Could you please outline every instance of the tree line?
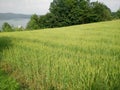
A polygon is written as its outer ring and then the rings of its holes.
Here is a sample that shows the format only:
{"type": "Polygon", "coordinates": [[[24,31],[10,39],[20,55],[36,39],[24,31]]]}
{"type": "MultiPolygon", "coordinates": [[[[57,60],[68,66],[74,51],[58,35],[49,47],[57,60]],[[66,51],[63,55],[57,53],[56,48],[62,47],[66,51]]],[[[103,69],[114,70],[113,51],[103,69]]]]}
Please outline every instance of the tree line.
{"type": "Polygon", "coordinates": [[[9,32],[20,31],[24,31],[25,30],[22,26],[18,27],[14,27],[9,24],[10,23],[5,22],[2,26],[2,30],[0,30],[0,32],[9,32]]]}
{"type": "Polygon", "coordinates": [[[60,27],[67,26],[82,24],[90,23],[94,22],[107,21],[105,20],[119,19],[120,17],[120,9],[116,12],[113,13],[106,5],[97,1],[98,2],[90,2],[90,0],[53,0],[53,1],[50,6],[49,10],[50,12],[45,15],[39,16],[35,14],[31,16],[30,20],[27,25],[26,29],[29,30],[39,29],[48,28],[60,27]]]}
{"type": "Polygon", "coordinates": [[[116,13],[112,13],[110,9],[104,4],[99,2],[90,2],[90,0],[53,0],[53,1],[50,6],[50,12],[45,15],[41,16],[38,16],[35,14],[32,16],[28,24],[27,25],[27,29],[32,29],[30,30],[34,29],[49,28],[60,27],[73,25],[89,23],[102,21],[111,20],[114,18],[120,18],[120,11],[119,9],[116,13]]]}

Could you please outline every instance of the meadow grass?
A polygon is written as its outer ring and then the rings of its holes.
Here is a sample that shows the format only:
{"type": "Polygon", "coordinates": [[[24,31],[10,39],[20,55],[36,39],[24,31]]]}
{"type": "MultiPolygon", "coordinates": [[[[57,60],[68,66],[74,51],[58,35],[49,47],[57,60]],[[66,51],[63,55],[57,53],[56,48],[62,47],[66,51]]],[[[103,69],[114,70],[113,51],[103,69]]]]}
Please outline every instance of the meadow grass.
{"type": "Polygon", "coordinates": [[[8,73],[6,73],[1,70],[0,71],[0,90],[20,90],[20,86],[18,82],[17,84],[17,81],[11,77],[6,74],[8,73]]]}
{"type": "Polygon", "coordinates": [[[40,30],[17,32],[0,33],[0,68],[6,72],[10,72],[10,75],[16,79],[21,85],[22,83],[22,88],[25,89],[26,88],[32,90],[120,90],[120,20],[115,20],[117,21],[113,21],[96,23],[81,25],[59,28],[40,30]]]}

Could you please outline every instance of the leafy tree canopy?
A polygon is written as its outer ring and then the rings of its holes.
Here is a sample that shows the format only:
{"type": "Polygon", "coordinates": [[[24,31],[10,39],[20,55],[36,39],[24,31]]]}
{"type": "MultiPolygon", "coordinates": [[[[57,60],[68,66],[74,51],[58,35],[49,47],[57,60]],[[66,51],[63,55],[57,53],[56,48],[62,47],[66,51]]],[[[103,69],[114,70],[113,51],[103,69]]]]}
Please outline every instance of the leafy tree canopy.
{"type": "Polygon", "coordinates": [[[26,28],[31,30],[32,29],[38,29],[39,27],[39,18],[35,13],[33,16],[32,14],[30,21],[28,23],[26,28]]]}
{"type": "Polygon", "coordinates": [[[60,27],[65,26],[81,24],[89,23],[94,22],[109,20],[111,20],[111,12],[109,8],[105,5],[102,3],[96,2],[92,2],[91,4],[90,0],[53,0],[53,1],[50,6],[50,13],[48,13],[45,15],[38,17],[38,16],[34,14],[31,18],[31,19],[28,24],[27,27],[27,29],[31,29],[46,28],[60,27]]]}

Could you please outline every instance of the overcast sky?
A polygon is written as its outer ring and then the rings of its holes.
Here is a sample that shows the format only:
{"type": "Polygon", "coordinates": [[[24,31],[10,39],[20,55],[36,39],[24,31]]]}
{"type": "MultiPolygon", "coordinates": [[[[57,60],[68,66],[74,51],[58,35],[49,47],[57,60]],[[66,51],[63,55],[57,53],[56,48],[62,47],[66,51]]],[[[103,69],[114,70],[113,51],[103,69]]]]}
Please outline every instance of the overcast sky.
{"type": "MultiPolygon", "coordinates": [[[[48,11],[49,13],[49,9],[50,3],[54,0],[0,0],[0,13],[6,13],[10,12],[15,13],[30,14],[34,14],[35,13],[41,15],[42,13],[42,15],[47,13],[48,11]]],[[[103,2],[105,4],[113,11],[115,11],[119,9],[120,7],[120,0],[98,0],[99,2],[103,2]]],[[[93,1],[98,1],[96,0],[90,0],[93,1]]]]}

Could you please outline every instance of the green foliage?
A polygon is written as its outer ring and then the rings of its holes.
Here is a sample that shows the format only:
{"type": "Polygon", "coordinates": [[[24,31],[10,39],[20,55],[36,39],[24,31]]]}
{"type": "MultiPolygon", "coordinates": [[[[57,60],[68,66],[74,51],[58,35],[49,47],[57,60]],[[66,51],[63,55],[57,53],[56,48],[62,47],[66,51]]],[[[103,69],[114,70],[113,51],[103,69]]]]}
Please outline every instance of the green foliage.
{"type": "Polygon", "coordinates": [[[119,26],[120,20],[116,20],[118,21],[114,21],[97,23],[81,25],[66,27],[62,28],[46,29],[39,31],[29,31],[10,33],[0,33],[0,38],[4,37],[9,37],[7,39],[2,39],[2,44],[0,41],[0,47],[5,46],[3,50],[2,51],[0,50],[2,56],[0,57],[1,62],[0,66],[4,62],[12,66],[11,72],[13,72],[12,75],[15,78],[25,86],[25,85],[29,87],[29,90],[120,90],[120,24],[119,26]],[[9,38],[12,44],[11,47],[8,43],[8,39],[9,38]]]}
{"type": "Polygon", "coordinates": [[[2,31],[5,32],[10,32],[14,31],[10,25],[6,22],[2,25],[2,31]]]}
{"type": "Polygon", "coordinates": [[[57,22],[57,20],[55,19],[57,19],[54,14],[50,13],[45,14],[47,15],[40,16],[39,20],[39,24],[40,28],[52,28],[56,26],[57,22]]]}
{"type": "MultiPolygon", "coordinates": [[[[52,28],[57,27],[66,26],[65,22],[62,22],[60,17],[59,17],[52,13],[47,13],[44,17],[43,15],[44,19],[44,23],[43,21],[44,27],[44,28],[48,27],[46,28],[52,28]]],[[[42,16],[40,19],[40,23],[42,21],[41,18],[42,20],[42,16]]]]}
{"type": "Polygon", "coordinates": [[[95,2],[91,3],[91,4],[94,17],[92,18],[94,22],[95,20],[97,22],[98,21],[102,21],[111,20],[111,18],[112,18],[110,9],[105,5],[101,3],[97,2],[95,2]]]}
{"type": "Polygon", "coordinates": [[[51,4],[50,9],[51,13],[52,13],[57,17],[59,18],[58,22],[62,25],[60,26],[66,26],[78,24],[85,23],[87,23],[87,20],[85,19],[88,19],[87,16],[89,13],[89,2],[85,0],[78,0],[80,1],[76,0],[53,0],[53,2],[51,4]],[[88,12],[87,14],[85,13],[88,12]]]}
{"type": "Polygon", "coordinates": [[[4,23],[2,26],[2,30],[0,30],[0,32],[7,32],[20,31],[24,31],[25,30],[22,26],[18,27],[13,27],[8,24],[9,23],[4,23]]]}
{"type": "Polygon", "coordinates": [[[35,13],[33,16],[32,14],[30,21],[28,23],[26,28],[30,30],[34,29],[38,29],[39,27],[39,19],[37,15],[35,13]]]}
{"type": "Polygon", "coordinates": [[[120,8],[116,13],[117,16],[120,20],[120,8]]]}
{"type": "Polygon", "coordinates": [[[20,90],[20,85],[11,77],[7,75],[7,74],[0,70],[0,90],[20,90]]]}
{"type": "Polygon", "coordinates": [[[36,15],[34,15],[32,16],[30,21],[27,26],[27,29],[32,29],[45,28],[49,28],[58,27],[74,25],[81,24],[89,23],[94,22],[102,21],[111,20],[111,12],[109,8],[105,5],[101,3],[97,2],[92,2],[91,4],[90,0],[53,0],[53,1],[50,6],[50,13],[48,13],[45,15],[39,17],[36,15]]]}
{"type": "Polygon", "coordinates": [[[112,15],[113,19],[120,19],[120,9],[117,10],[119,11],[113,12],[112,11],[112,15]]]}

